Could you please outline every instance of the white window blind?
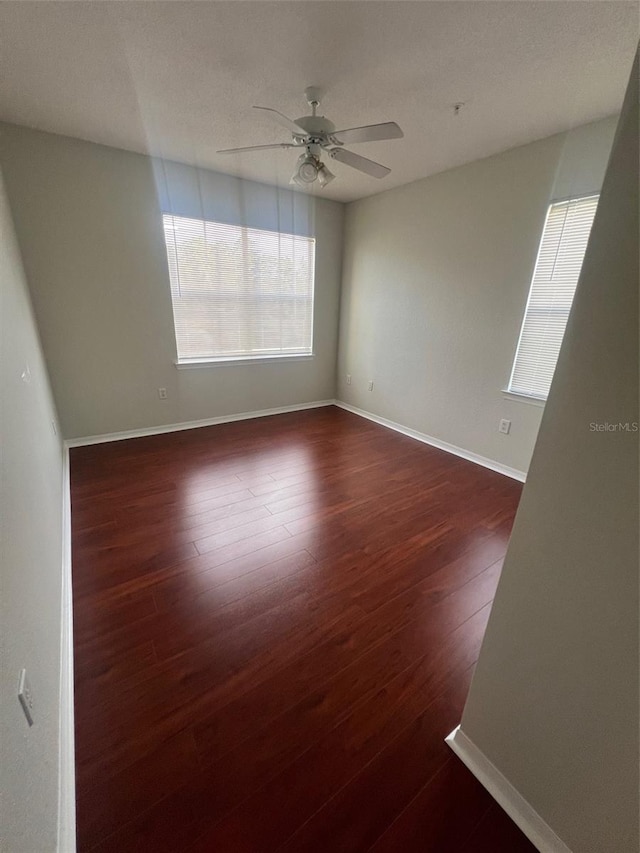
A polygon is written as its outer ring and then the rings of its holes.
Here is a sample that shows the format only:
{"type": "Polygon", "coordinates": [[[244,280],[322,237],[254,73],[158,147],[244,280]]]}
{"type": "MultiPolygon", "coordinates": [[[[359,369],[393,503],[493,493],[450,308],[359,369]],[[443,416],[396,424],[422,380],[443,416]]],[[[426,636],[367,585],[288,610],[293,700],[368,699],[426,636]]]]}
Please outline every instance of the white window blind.
{"type": "Polygon", "coordinates": [[[546,400],[549,391],[577,284],[598,202],[598,195],[593,195],[551,204],[548,210],[508,390],[515,393],[546,400]]]}
{"type": "Polygon", "coordinates": [[[178,357],[179,363],[207,359],[224,359],[311,354],[312,344],[315,239],[308,237],[165,214],[163,220],[169,268],[178,357]]]}

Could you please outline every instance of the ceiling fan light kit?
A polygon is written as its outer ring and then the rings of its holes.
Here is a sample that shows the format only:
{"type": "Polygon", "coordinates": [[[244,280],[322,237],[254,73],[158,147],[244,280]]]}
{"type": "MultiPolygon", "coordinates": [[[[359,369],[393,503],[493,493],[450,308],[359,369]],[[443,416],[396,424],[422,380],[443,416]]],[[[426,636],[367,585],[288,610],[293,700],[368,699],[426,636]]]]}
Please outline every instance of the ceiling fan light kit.
{"type": "Polygon", "coordinates": [[[299,157],[296,170],[291,180],[301,185],[313,183],[318,178],[319,162],[309,151],[299,157]]]}
{"type": "Polygon", "coordinates": [[[293,141],[220,150],[218,154],[235,154],[261,150],[300,148],[304,150],[298,159],[290,183],[303,187],[308,187],[317,181],[321,188],[326,187],[335,177],[321,160],[323,150],[333,159],[370,176],[380,179],[389,174],[390,169],[369,159],[345,149],[343,145],[401,138],[405,135],[395,121],[341,130],[336,130],[334,124],[323,116],[318,116],[317,111],[320,101],[320,91],[315,87],[308,87],[305,91],[305,96],[311,109],[311,114],[293,120],[273,108],[259,106],[253,107],[268,114],[282,126],[289,129],[293,141]]]}
{"type": "Polygon", "coordinates": [[[313,183],[317,180],[321,188],[323,188],[332,181],[335,177],[317,155],[309,151],[298,158],[296,169],[289,183],[304,187],[313,183]]]}
{"type": "Polygon", "coordinates": [[[329,171],[325,165],[321,163],[321,164],[318,170],[318,183],[322,189],[335,179],[335,175],[329,171]]]}

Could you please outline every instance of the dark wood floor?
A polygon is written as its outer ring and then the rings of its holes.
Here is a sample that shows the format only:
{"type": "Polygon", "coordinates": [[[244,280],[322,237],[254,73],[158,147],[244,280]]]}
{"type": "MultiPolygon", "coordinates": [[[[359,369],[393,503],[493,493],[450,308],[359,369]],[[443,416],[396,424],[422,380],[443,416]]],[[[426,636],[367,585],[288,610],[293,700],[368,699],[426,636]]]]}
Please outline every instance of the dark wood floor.
{"type": "Polygon", "coordinates": [[[534,849],[442,741],[459,721],[496,586],[521,486],[513,481],[332,407],[311,411],[71,450],[78,834],[80,851],[215,851],[221,853],[284,851],[409,851],[519,853],[534,849]]]}

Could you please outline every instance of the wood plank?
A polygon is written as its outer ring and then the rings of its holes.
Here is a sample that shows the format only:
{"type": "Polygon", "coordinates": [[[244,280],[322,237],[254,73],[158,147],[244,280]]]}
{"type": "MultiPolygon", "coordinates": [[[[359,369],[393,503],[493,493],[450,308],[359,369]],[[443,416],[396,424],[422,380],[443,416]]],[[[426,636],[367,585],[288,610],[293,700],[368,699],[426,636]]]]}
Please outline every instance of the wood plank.
{"type": "Polygon", "coordinates": [[[255,718],[259,712],[262,726],[287,714],[293,722],[286,728],[291,736],[308,705],[325,708],[334,702],[336,706],[331,712],[332,719],[339,720],[350,707],[352,702],[408,666],[416,648],[421,648],[425,654],[441,654],[453,644],[457,653],[464,645],[459,635],[448,643],[443,642],[447,634],[466,622],[483,603],[491,600],[496,576],[488,575],[477,583],[475,589],[453,596],[424,618],[420,606],[413,608],[410,602],[395,600],[392,608],[388,606],[360,622],[350,630],[332,638],[282,669],[244,694],[194,725],[195,738],[203,758],[209,761],[223,757],[230,748],[251,733],[255,718]]]}
{"type": "MultiPolygon", "coordinates": [[[[494,801],[483,787],[458,759],[451,755],[444,765],[422,788],[396,818],[368,849],[373,853],[422,853],[433,850],[439,853],[460,853],[491,807],[494,801]]],[[[492,853],[508,849],[499,845],[492,849],[492,853]]]]}
{"type": "Polygon", "coordinates": [[[460,849],[460,853],[493,853],[497,850],[504,850],[510,853],[537,853],[537,848],[530,842],[502,809],[497,804],[493,803],[476,829],[465,844],[460,849]]]}
{"type": "Polygon", "coordinates": [[[521,488],[518,483],[333,407],[71,450],[78,850],[99,853],[208,851],[333,850],[529,850],[443,743],[443,737],[457,724],[495,590],[521,488]]]}
{"type": "MultiPolygon", "coordinates": [[[[425,770],[429,777],[448,759],[448,749],[444,741],[444,733],[450,730],[461,713],[470,680],[470,671],[464,677],[456,671],[458,679],[452,694],[432,699],[417,712],[411,703],[379,705],[375,700],[361,705],[340,725],[319,741],[277,777],[272,779],[199,838],[192,850],[202,852],[213,849],[241,851],[274,851],[292,837],[291,815],[295,813],[298,823],[302,825],[377,756],[386,747],[400,737],[412,736],[412,745],[421,738],[426,744],[430,759],[425,770]],[[391,708],[396,712],[393,716],[388,715],[391,708]]],[[[375,820],[375,816],[361,801],[362,820],[375,820]]],[[[339,842],[338,837],[332,837],[331,846],[323,848],[334,850],[339,842]]],[[[403,772],[397,766],[394,773],[403,772]]]]}

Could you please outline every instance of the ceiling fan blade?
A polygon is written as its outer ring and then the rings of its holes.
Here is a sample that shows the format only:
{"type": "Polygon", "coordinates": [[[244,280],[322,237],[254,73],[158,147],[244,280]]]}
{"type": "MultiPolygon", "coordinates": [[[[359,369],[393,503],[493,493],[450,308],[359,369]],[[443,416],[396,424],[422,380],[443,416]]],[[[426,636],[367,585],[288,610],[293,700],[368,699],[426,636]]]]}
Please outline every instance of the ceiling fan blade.
{"type": "Polygon", "coordinates": [[[383,178],[392,171],[387,167],[354,153],[341,148],[335,148],[330,150],[330,155],[333,159],[337,160],[362,172],[376,178],[383,178]]]}
{"type": "Polygon", "coordinates": [[[377,141],[399,138],[404,136],[403,132],[396,122],[386,122],[372,125],[336,131],[330,135],[339,143],[350,144],[377,141]]]}
{"type": "Polygon", "coordinates": [[[291,131],[294,134],[298,136],[307,136],[307,132],[299,125],[278,111],[272,108],[257,106],[254,105],[253,109],[258,109],[272,114],[273,119],[291,131]]]}
{"type": "Polygon", "coordinates": [[[253,146],[219,150],[215,153],[222,154],[231,154],[271,149],[286,149],[298,147],[292,143],[277,143],[275,144],[270,144],[253,146]]]}

